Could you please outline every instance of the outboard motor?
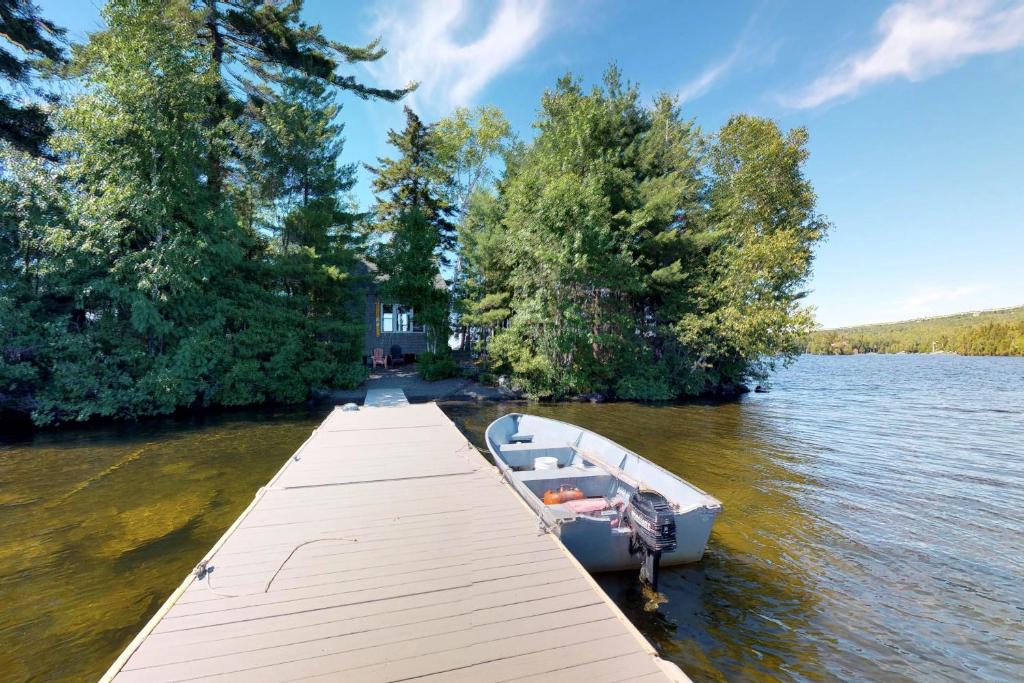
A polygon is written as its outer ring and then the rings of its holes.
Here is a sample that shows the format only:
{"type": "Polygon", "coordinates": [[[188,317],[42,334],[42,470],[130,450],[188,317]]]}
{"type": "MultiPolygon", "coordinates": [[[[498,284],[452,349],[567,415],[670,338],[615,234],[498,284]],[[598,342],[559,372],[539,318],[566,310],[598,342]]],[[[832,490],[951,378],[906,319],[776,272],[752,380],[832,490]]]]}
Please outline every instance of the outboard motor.
{"type": "Polygon", "coordinates": [[[657,592],[659,576],[659,565],[662,552],[674,550],[677,546],[674,513],[671,504],[660,494],[654,491],[637,491],[631,495],[627,512],[627,518],[632,530],[630,542],[630,553],[641,556],[640,580],[657,592]]]}

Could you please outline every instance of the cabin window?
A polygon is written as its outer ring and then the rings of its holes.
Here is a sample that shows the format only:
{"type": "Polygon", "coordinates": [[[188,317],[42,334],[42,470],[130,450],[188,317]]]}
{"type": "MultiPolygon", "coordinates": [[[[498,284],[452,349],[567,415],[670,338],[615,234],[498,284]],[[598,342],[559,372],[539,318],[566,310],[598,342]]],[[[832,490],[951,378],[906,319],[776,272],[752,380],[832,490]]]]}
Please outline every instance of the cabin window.
{"type": "Polygon", "coordinates": [[[407,332],[412,331],[413,321],[412,308],[399,305],[394,305],[394,312],[396,331],[403,332],[407,332]]]}
{"type": "Polygon", "coordinates": [[[423,325],[416,322],[413,308],[399,304],[382,304],[380,308],[380,316],[379,321],[381,332],[392,333],[423,332],[423,325]]]}

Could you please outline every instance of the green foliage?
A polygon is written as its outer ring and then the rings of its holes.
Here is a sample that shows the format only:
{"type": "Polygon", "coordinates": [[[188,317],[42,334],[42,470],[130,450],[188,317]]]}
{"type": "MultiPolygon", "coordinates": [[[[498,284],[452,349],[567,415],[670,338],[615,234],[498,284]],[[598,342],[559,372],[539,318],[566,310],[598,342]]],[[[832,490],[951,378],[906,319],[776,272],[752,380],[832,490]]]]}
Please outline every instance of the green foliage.
{"type": "MultiPolygon", "coordinates": [[[[58,112],[52,145],[60,161],[33,159],[7,146],[0,153],[0,356],[0,409],[30,414],[37,424],[170,413],[184,407],[304,401],[313,389],[357,386],[368,374],[361,364],[364,296],[357,273],[361,240],[354,211],[344,197],[354,183],[354,167],[338,164],[342,139],[337,113],[334,64],[307,57],[342,50],[296,19],[300,3],[202,2],[196,10],[187,0],[112,0],[103,11],[107,26],[76,52],[72,70],[80,80],[80,93],[58,112]],[[245,66],[247,108],[244,116],[225,103],[225,81],[211,32],[229,25],[223,50],[245,66]],[[237,37],[262,32],[278,36],[284,43],[232,44],[237,37]],[[229,113],[227,118],[211,115],[212,104],[229,113]],[[228,23],[211,28],[211,19],[228,23]]],[[[353,59],[375,58],[373,53],[352,52],[353,59]]]]}
{"type": "Polygon", "coordinates": [[[370,373],[368,368],[361,361],[353,362],[337,366],[331,378],[330,386],[343,389],[354,389],[366,381],[370,373]]]}
{"type": "Polygon", "coordinates": [[[501,303],[484,290],[478,264],[485,262],[487,249],[498,245],[485,245],[483,239],[477,239],[479,220],[487,220],[486,211],[498,208],[490,191],[495,179],[495,161],[511,149],[513,137],[510,125],[500,110],[493,106],[481,106],[474,110],[461,107],[435,125],[433,136],[438,162],[450,176],[449,192],[458,222],[455,266],[452,287],[452,318],[463,340],[468,341],[468,332],[471,327],[478,329],[478,345],[483,344],[494,327],[508,317],[507,309],[502,309],[501,303]]]}
{"type": "MultiPolygon", "coordinates": [[[[39,15],[36,6],[29,0],[0,0],[0,81],[23,91],[31,91],[33,76],[38,76],[42,68],[64,63],[66,57],[61,44],[65,31],[39,15]]],[[[12,98],[12,93],[6,89],[0,92],[0,138],[19,150],[38,156],[43,154],[47,140],[52,131],[45,108],[37,103],[22,104],[12,98]]]]}
{"type": "Polygon", "coordinates": [[[459,366],[448,352],[433,353],[428,351],[417,355],[418,374],[425,380],[431,382],[459,376],[460,372],[459,366]]]}
{"type": "Polygon", "coordinates": [[[450,220],[452,209],[446,197],[452,179],[438,162],[431,129],[406,107],[406,127],[401,132],[389,131],[389,140],[402,154],[396,159],[379,158],[379,166],[368,167],[375,175],[373,187],[379,194],[375,212],[375,229],[385,237],[374,251],[374,260],[383,279],[380,288],[385,297],[414,308],[418,320],[426,325],[433,349],[445,347],[449,333],[448,315],[449,295],[439,268],[453,243],[454,227],[450,220]]]}
{"type": "Polygon", "coordinates": [[[644,363],[626,368],[616,383],[614,388],[616,396],[620,399],[646,401],[667,401],[676,398],[680,392],[673,384],[671,377],[662,363],[644,363]]]}
{"type": "Polygon", "coordinates": [[[437,162],[447,173],[450,178],[451,200],[457,214],[463,216],[475,191],[489,185],[494,179],[493,159],[507,151],[512,135],[511,128],[503,113],[496,106],[490,105],[471,110],[464,107],[457,108],[452,114],[436,123],[431,134],[437,162]]]}
{"type": "Polygon", "coordinates": [[[448,195],[453,180],[437,155],[438,151],[431,126],[426,125],[410,108],[405,107],[406,125],[402,131],[388,131],[388,142],[400,152],[397,159],[379,158],[377,165],[366,165],[374,175],[373,188],[378,197],[374,213],[379,231],[386,233],[398,233],[408,213],[416,212],[425,224],[431,227],[436,237],[428,256],[432,260],[446,262],[447,254],[454,246],[455,227],[452,221],[453,208],[448,195]]]}
{"type": "Polygon", "coordinates": [[[508,281],[509,269],[504,256],[506,235],[502,223],[502,207],[499,199],[493,192],[478,188],[471,196],[464,216],[458,228],[459,268],[455,279],[453,295],[453,308],[459,324],[464,330],[475,329],[479,345],[484,345],[493,334],[511,315],[509,304],[511,292],[497,288],[499,283],[508,281]]]}
{"type": "Polygon", "coordinates": [[[279,86],[283,77],[296,76],[314,79],[334,89],[346,90],[361,98],[396,101],[415,88],[415,84],[396,90],[369,87],[351,75],[339,73],[339,65],[378,61],[387,53],[376,40],[364,47],[355,47],[328,40],[318,25],[307,24],[301,19],[303,0],[173,0],[171,4],[195,17],[195,38],[209,63],[208,68],[214,79],[214,95],[207,101],[209,109],[208,125],[212,143],[208,155],[208,176],[210,189],[218,194],[233,169],[235,144],[234,130],[259,113],[264,98],[279,86]]]}
{"type": "Polygon", "coordinates": [[[911,321],[815,331],[807,339],[805,349],[809,354],[842,355],[860,353],[928,353],[934,350],[970,355],[1024,356],[1024,306],[1002,310],[960,314],[911,321]]]}
{"type": "Polygon", "coordinates": [[[543,98],[533,143],[509,148],[498,194],[474,195],[460,232],[474,292],[463,310],[468,322],[494,331],[488,349],[497,367],[531,396],[548,397],[597,392],[653,401],[707,391],[761,375],[777,359],[790,359],[813,321],[799,304],[814,245],[824,234],[828,224],[814,212],[815,196],[801,169],[806,157],[806,134],[800,129],[784,135],[772,121],[744,116],[733,117],[715,137],[707,138],[681,114],[672,99],[662,95],[650,109],[639,104],[638,91],[611,68],[602,85],[587,92],[572,78],[563,78],[543,98]]]}
{"type": "MultiPolygon", "coordinates": [[[[600,392],[637,400],[660,400],[711,390],[755,376],[796,352],[812,321],[799,304],[815,244],[829,227],[815,212],[815,194],[803,176],[807,135],[755,117],[735,116],[714,136],[704,136],[667,95],[647,107],[614,69],[589,92],[567,76],[543,97],[532,143],[516,142],[502,113],[495,108],[461,109],[432,127],[407,109],[405,128],[388,134],[398,153],[371,166],[378,200],[370,222],[346,198],[355,181],[355,166],[339,164],[343,142],[336,93],[394,101],[407,91],[378,89],[339,73],[339,65],[378,60],[385,53],[376,42],[362,48],[337,44],[301,19],[302,2],[291,0],[110,0],[104,10],[106,27],[74,50],[75,96],[51,118],[53,157],[35,158],[5,144],[0,155],[0,408],[28,414],[38,423],[162,414],[189,407],[306,400],[312,390],[355,386],[366,378],[362,357],[366,242],[370,237],[383,297],[414,307],[437,352],[420,355],[420,372],[428,381],[458,375],[459,367],[445,350],[452,316],[489,352],[484,378],[503,373],[532,397],[600,392]],[[453,304],[441,273],[456,255],[453,304]]],[[[26,2],[0,0],[3,37],[33,55],[58,60],[57,29],[34,18],[26,2]]],[[[963,339],[973,349],[1018,349],[1017,330],[991,327],[963,339]]],[[[0,49],[8,80],[31,70],[0,49]]]]}

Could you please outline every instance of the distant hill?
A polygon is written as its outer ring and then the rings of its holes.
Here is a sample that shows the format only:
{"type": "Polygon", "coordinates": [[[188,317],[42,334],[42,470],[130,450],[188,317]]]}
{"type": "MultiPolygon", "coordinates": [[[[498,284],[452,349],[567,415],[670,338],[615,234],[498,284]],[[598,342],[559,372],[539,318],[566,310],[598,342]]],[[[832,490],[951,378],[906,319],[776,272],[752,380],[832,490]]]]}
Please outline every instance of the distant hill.
{"type": "Polygon", "coordinates": [[[806,348],[807,353],[837,355],[873,352],[880,353],[928,353],[934,350],[972,355],[1024,356],[1024,306],[972,312],[897,322],[818,330],[810,335],[806,348]]]}

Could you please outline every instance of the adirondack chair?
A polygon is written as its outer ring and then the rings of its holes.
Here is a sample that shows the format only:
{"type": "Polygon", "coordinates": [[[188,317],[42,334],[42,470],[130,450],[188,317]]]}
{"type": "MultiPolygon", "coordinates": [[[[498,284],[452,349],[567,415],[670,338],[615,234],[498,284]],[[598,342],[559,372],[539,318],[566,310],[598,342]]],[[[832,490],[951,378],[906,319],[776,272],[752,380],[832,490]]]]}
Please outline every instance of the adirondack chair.
{"type": "Polygon", "coordinates": [[[388,365],[388,360],[383,348],[373,348],[372,359],[372,367],[375,368],[380,364],[386,368],[388,365]]]}
{"type": "Polygon", "coordinates": [[[392,345],[390,349],[390,353],[389,355],[392,368],[396,365],[404,364],[404,355],[400,346],[398,345],[392,345]]]}

